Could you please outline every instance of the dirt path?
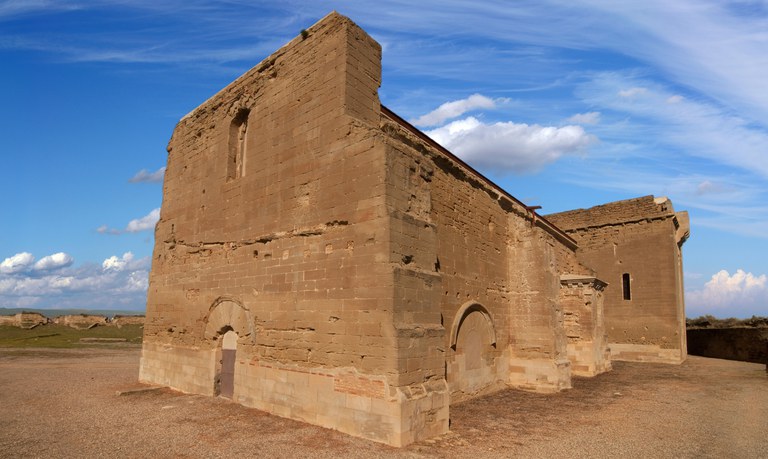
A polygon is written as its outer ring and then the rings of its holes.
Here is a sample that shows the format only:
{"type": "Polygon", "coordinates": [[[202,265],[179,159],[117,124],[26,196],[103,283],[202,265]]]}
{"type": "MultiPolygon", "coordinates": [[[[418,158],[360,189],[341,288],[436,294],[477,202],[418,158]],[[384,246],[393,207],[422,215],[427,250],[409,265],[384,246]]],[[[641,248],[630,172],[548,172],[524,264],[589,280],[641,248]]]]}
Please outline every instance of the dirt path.
{"type": "Polygon", "coordinates": [[[577,378],[573,389],[556,395],[541,395],[509,390],[454,406],[451,410],[451,433],[437,439],[397,449],[274,416],[220,399],[180,394],[167,390],[118,397],[115,391],[137,386],[139,349],[22,350],[0,349],[0,457],[364,457],[613,457],[657,457],[768,458],[768,378],[762,365],[693,357],[681,366],[615,363],[615,371],[595,378],[577,378]]]}

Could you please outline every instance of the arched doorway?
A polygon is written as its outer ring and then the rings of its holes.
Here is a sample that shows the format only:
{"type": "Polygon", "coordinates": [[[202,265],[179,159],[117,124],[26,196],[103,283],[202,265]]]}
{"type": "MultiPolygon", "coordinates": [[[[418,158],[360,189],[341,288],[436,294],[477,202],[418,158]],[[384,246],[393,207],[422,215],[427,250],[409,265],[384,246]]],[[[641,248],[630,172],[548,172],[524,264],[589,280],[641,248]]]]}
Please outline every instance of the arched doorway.
{"type": "Polygon", "coordinates": [[[235,368],[238,334],[235,331],[230,329],[221,336],[221,343],[220,358],[218,362],[219,370],[216,375],[217,387],[217,391],[218,395],[228,398],[232,398],[234,393],[234,388],[235,368]]]}
{"type": "Polygon", "coordinates": [[[237,359],[238,345],[245,345],[246,349],[240,349],[240,353],[247,352],[247,346],[253,344],[255,335],[252,317],[249,310],[238,300],[230,297],[221,297],[213,302],[205,319],[205,327],[204,336],[210,347],[211,357],[209,371],[212,393],[224,397],[233,398],[235,390],[235,370],[237,366],[237,359]]]}
{"type": "Polygon", "coordinates": [[[468,302],[459,309],[455,317],[451,332],[450,342],[452,351],[448,366],[447,379],[451,393],[473,394],[493,384],[497,381],[495,355],[496,338],[494,325],[490,315],[486,308],[477,302],[468,302]]]}

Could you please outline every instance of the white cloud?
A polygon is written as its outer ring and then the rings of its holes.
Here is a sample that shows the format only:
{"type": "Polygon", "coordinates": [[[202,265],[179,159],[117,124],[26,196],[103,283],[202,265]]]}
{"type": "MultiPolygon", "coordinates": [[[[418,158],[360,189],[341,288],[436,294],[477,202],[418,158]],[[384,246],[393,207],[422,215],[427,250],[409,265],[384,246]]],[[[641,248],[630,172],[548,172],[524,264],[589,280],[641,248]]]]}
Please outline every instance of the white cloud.
{"type": "Polygon", "coordinates": [[[73,263],[73,258],[69,255],[63,252],[59,252],[54,254],[46,256],[41,259],[34,264],[34,270],[53,270],[58,269],[69,266],[73,263]]]}
{"type": "Polygon", "coordinates": [[[741,317],[757,314],[760,310],[764,311],[768,303],[768,275],[755,275],[739,269],[732,276],[727,270],[722,270],[712,276],[701,290],[691,291],[686,292],[686,300],[689,310],[696,312],[688,315],[693,316],[714,313],[721,315],[741,317]]]}
{"type": "Polygon", "coordinates": [[[95,230],[100,234],[118,235],[121,234],[121,231],[117,229],[108,227],[107,225],[101,225],[95,230]]]}
{"type": "Polygon", "coordinates": [[[23,271],[29,268],[34,261],[34,256],[30,253],[26,252],[22,252],[5,259],[0,265],[0,273],[7,274],[15,273],[23,271]]]}
{"type": "Polygon", "coordinates": [[[620,90],[618,93],[619,96],[625,98],[632,98],[647,92],[647,88],[637,87],[633,87],[625,90],[620,90]]]}
{"type": "Polygon", "coordinates": [[[140,218],[134,219],[129,222],[124,230],[121,230],[104,225],[99,226],[96,230],[99,234],[118,235],[125,233],[134,233],[149,230],[153,230],[160,216],[160,208],[154,209],[148,214],[140,218]]]}
{"type": "Polygon", "coordinates": [[[504,122],[485,124],[473,117],[455,121],[445,126],[426,132],[433,139],[462,158],[471,165],[492,168],[499,168],[506,172],[523,173],[537,170],[546,165],[555,161],[565,154],[581,152],[597,140],[594,136],[587,134],[582,127],[570,125],[561,127],[552,127],[504,122]]]}
{"type": "Polygon", "coordinates": [[[600,121],[600,112],[595,112],[591,112],[576,114],[567,119],[570,122],[580,124],[598,124],[600,121]]]}
{"type": "MultiPolygon", "coordinates": [[[[114,256],[105,259],[101,266],[93,264],[75,267],[70,264],[58,267],[55,271],[43,269],[29,269],[31,263],[26,263],[27,270],[10,273],[0,272],[0,304],[15,307],[23,307],[33,305],[44,308],[116,308],[125,306],[134,309],[142,308],[146,301],[150,261],[149,257],[137,259],[129,251],[120,257],[114,256]]],[[[64,263],[68,256],[59,256],[55,254],[40,260],[52,259],[44,265],[64,263]]]]}
{"type": "Polygon", "coordinates": [[[142,169],[132,177],[129,181],[131,183],[154,183],[163,182],[166,166],[160,168],[154,172],[150,172],[145,169],[142,169]]]}
{"type": "Polygon", "coordinates": [[[137,271],[132,271],[128,276],[124,285],[123,289],[126,291],[146,291],[148,288],[148,272],[145,270],[141,270],[137,271]]]}
{"type": "Polygon", "coordinates": [[[138,219],[131,220],[126,227],[125,231],[131,233],[154,229],[155,225],[158,221],[160,216],[160,208],[155,208],[150,213],[145,216],[138,219]]]}
{"type": "Polygon", "coordinates": [[[124,270],[127,265],[132,261],[134,257],[131,252],[127,252],[123,254],[122,258],[118,258],[117,256],[112,256],[104,260],[102,264],[103,270],[106,271],[112,270],[113,271],[120,271],[124,270]]]}
{"type": "Polygon", "coordinates": [[[480,94],[473,94],[467,98],[459,100],[444,103],[434,110],[412,121],[413,125],[426,127],[440,125],[445,121],[460,116],[469,111],[477,109],[493,109],[496,105],[496,101],[480,94]]]}

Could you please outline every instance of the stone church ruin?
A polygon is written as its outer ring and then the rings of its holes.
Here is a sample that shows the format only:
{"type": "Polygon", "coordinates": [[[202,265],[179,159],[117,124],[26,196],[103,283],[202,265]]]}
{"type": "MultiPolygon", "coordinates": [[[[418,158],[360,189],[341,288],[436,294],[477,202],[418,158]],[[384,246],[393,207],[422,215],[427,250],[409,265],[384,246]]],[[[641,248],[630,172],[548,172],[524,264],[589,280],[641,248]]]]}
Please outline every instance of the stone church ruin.
{"type": "Polygon", "coordinates": [[[687,212],[675,212],[670,199],[647,196],[588,208],[552,214],[545,217],[579,242],[578,259],[595,270],[614,287],[605,291],[605,324],[612,359],[671,363],[681,363],[687,357],[682,260],[682,246],[690,234],[689,218],[687,212]]]}
{"type": "MultiPolygon", "coordinates": [[[[671,358],[684,350],[684,336],[672,334],[683,315],[682,281],[652,278],[651,263],[642,265],[643,240],[673,267],[656,274],[678,276],[680,233],[688,221],[652,207],[637,209],[636,236],[660,223],[657,239],[614,238],[620,258],[605,257],[604,249],[584,235],[597,230],[560,216],[542,217],[380,104],[381,46],[350,20],[332,12],[183,118],[171,137],[160,218],[156,230],[139,379],[190,393],[225,396],[240,404],[396,446],[400,446],[448,432],[450,403],[505,387],[552,393],[571,387],[571,374],[593,376],[610,369],[612,358],[636,358],[648,348],[610,346],[643,344],[671,358]],[[616,261],[632,265],[633,305],[645,308],[641,320],[621,323],[632,311],[614,303],[622,284],[616,261]],[[655,289],[678,289],[675,303],[656,303],[655,289]],[[654,245],[676,224],[669,244],[654,245]],[[643,342],[636,327],[650,327],[643,342]]],[[[629,233],[630,223],[610,220],[599,229],[629,233]]]]}

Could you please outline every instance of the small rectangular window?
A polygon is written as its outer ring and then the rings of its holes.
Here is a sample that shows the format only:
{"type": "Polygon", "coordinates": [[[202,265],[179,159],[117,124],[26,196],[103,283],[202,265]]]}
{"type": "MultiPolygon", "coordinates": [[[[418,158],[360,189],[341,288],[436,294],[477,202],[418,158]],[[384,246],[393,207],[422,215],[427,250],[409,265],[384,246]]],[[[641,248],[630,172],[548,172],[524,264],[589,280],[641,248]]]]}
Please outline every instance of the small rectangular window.
{"type": "Polygon", "coordinates": [[[623,294],[623,299],[626,300],[631,300],[631,285],[630,274],[625,272],[622,276],[623,294]]]}

